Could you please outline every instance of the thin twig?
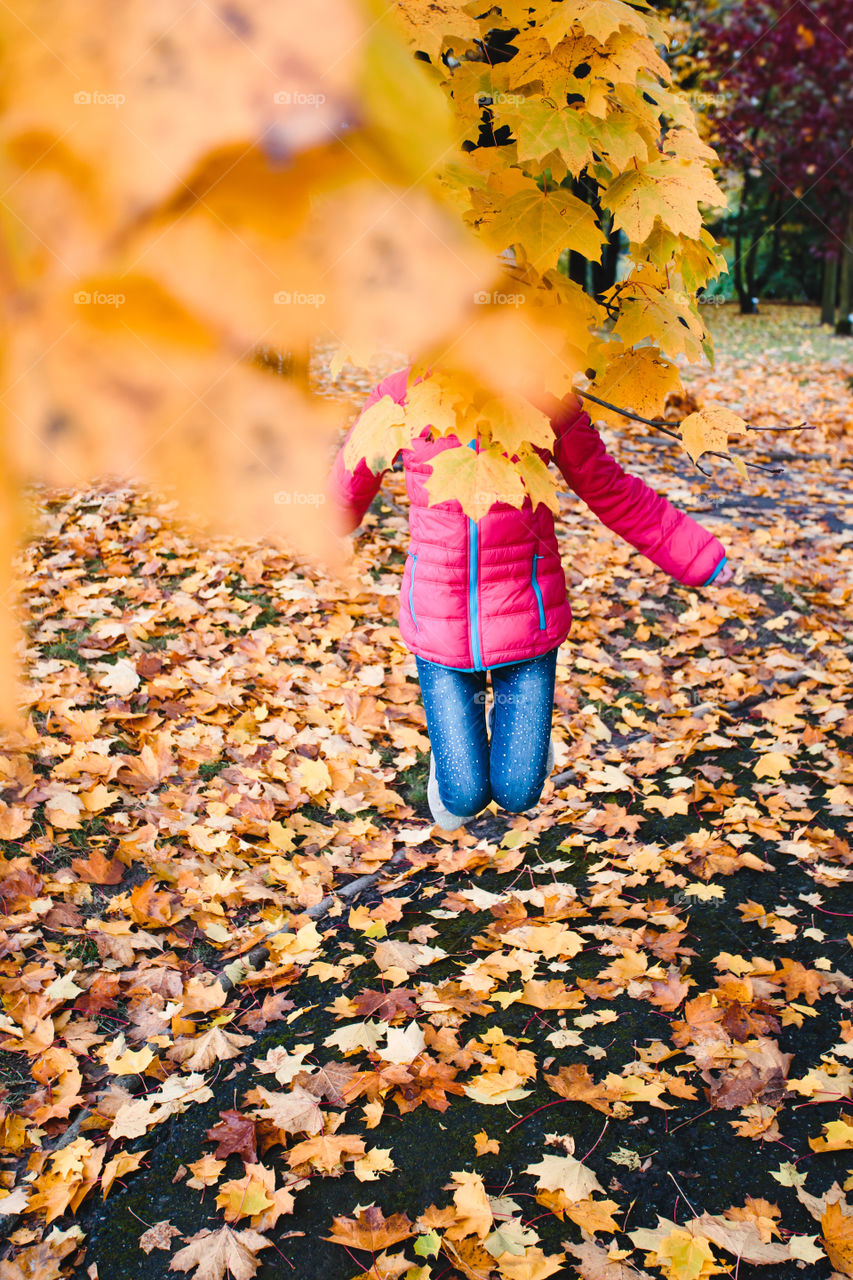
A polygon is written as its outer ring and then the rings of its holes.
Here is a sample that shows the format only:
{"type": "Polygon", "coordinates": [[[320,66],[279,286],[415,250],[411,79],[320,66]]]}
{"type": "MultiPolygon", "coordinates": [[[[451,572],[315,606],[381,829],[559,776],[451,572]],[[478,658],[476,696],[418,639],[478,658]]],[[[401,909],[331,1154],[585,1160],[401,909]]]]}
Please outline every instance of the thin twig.
{"type": "Polygon", "coordinates": [[[700,1216],[695,1209],[675,1178],[671,1171],[667,1170],[667,1175],[671,1178],[682,1197],[688,1205],[696,1218],[700,1216]]]}
{"type": "Polygon", "coordinates": [[[681,441],[682,437],[679,433],[669,428],[668,420],[662,419],[650,419],[612,404],[586,391],[574,389],[574,393],[580,397],[591,401],[599,405],[628,418],[656,428],[675,439],[681,441]]]}
{"type": "MultiPolygon", "coordinates": [[[[677,432],[671,429],[668,419],[650,419],[622,408],[584,391],[576,389],[576,394],[616,413],[654,428],[683,444],[683,437],[677,432]]],[[[774,467],[744,459],[744,465],[749,468],[773,475],[784,474],[784,468],[774,467]]],[[[719,458],[734,465],[734,461],[730,455],[717,451],[706,450],[703,455],[719,458]]],[[[773,430],[800,430],[800,427],[763,428],[747,427],[750,431],[773,430]]],[[[710,473],[703,468],[694,460],[693,465],[703,475],[710,478],[710,473]]],[[[672,425],[680,425],[682,420],[673,420],[672,425]]]]}
{"type": "MultiPolygon", "coordinates": [[[[621,415],[662,430],[680,440],[681,436],[666,428],[681,425],[685,419],[649,419],[599,398],[586,391],[575,388],[574,393],[580,397],[590,400],[621,415]]],[[[775,426],[754,426],[746,423],[747,430],[757,432],[795,431],[816,428],[816,424],[803,422],[797,425],[775,426]]]]}

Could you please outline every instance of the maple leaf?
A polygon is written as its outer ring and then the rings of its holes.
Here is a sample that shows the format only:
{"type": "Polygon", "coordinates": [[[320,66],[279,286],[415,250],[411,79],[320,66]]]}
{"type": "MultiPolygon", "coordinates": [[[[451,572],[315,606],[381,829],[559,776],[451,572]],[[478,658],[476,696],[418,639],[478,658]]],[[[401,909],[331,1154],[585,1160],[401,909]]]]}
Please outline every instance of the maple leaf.
{"type": "MultiPolygon", "coordinates": [[[[610,361],[606,368],[592,383],[589,390],[601,399],[633,411],[642,416],[652,418],[662,416],[668,396],[679,388],[680,382],[677,366],[662,358],[660,351],[652,346],[621,353],[610,361]]],[[[625,419],[600,405],[590,405],[596,421],[602,421],[610,425],[621,425],[625,419]]]]}
{"type": "Polygon", "coordinates": [[[543,1009],[566,1009],[579,1007],[583,1002],[583,998],[580,992],[567,988],[564,982],[559,979],[552,979],[545,981],[531,980],[524,983],[522,1001],[536,1008],[543,1009]]]}
{"type": "Polygon", "coordinates": [[[171,1060],[179,1062],[195,1071],[202,1071],[219,1061],[225,1061],[239,1056],[242,1047],[253,1042],[253,1037],[227,1031],[220,1027],[214,1027],[195,1038],[178,1040],[166,1053],[171,1060]]]}
{"type": "Polygon", "coordinates": [[[723,1216],[734,1221],[745,1221],[754,1223],[758,1229],[760,1237],[763,1242],[769,1242],[773,1234],[780,1235],[776,1220],[782,1215],[779,1207],[761,1198],[756,1198],[746,1195],[744,1207],[733,1206],[724,1211],[723,1216]]]}
{"type": "Polygon", "coordinates": [[[653,1230],[641,1229],[627,1233],[636,1246],[649,1251],[645,1261],[660,1266],[668,1280],[683,1280],[687,1277],[702,1277],[720,1273],[724,1268],[716,1265],[716,1261],[707,1238],[658,1216],[658,1227],[653,1230]]]}
{"type": "Polygon", "coordinates": [[[386,1044],[379,1051],[381,1056],[385,1061],[403,1064],[412,1063],[425,1048],[426,1044],[424,1033],[417,1023],[413,1022],[406,1027],[393,1028],[389,1027],[386,1034],[386,1044]]]}
{"type": "Polygon", "coordinates": [[[457,1068],[437,1060],[427,1053],[423,1053],[410,1064],[394,1064],[382,1069],[380,1075],[381,1081],[396,1084],[394,1099],[402,1115],[423,1104],[442,1112],[450,1105],[447,1093],[462,1095],[465,1091],[464,1087],[456,1081],[457,1068]]]}
{"type": "Polygon", "coordinates": [[[384,395],[361,414],[354,430],[345,445],[344,460],[349,470],[354,470],[359,460],[363,459],[371,471],[378,473],[390,466],[399,449],[409,446],[411,429],[408,424],[406,410],[389,395],[384,395]]]}
{"type": "Polygon", "coordinates": [[[135,792],[142,793],[157,787],[167,778],[176,772],[176,764],[170,740],[164,736],[159,736],[156,743],[156,750],[146,743],[137,756],[126,756],[115,777],[122,785],[135,792]]]}
{"type": "Polygon", "coordinates": [[[484,1129],[474,1135],[476,1153],[478,1156],[489,1153],[499,1153],[500,1149],[500,1145],[497,1140],[489,1138],[484,1129]]]}
{"type": "Polygon", "coordinates": [[[824,1134],[816,1139],[808,1138],[809,1144],[814,1151],[823,1151],[844,1150],[853,1148],[853,1120],[848,1116],[843,1115],[837,1120],[824,1122],[824,1134]]]}
{"type": "Polygon", "coordinates": [[[641,242],[650,237],[657,217],[672,231],[696,238],[700,235],[702,219],[697,205],[702,202],[719,207],[726,206],[726,198],[705,165],[687,160],[681,161],[663,156],[639,169],[627,171],[619,175],[601,195],[602,203],[613,212],[615,224],[623,229],[631,240],[641,242]]]}
{"type": "Polygon", "coordinates": [[[240,1018],[241,1024],[256,1032],[263,1030],[270,1022],[278,1020],[285,1011],[293,1008],[293,1001],[279,993],[267,995],[259,1007],[254,1007],[246,1011],[240,1018]]]}
{"type": "Polygon", "coordinates": [[[545,1075],[545,1080],[552,1089],[567,1100],[583,1102],[607,1115],[613,1114],[612,1103],[616,1094],[603,1083],[596,1084],[592,1079],[588,1067],[584,1064],[574,1063],[567,1066],[561,1066],[555,1075],[545,1075]]]}
{"type": "Polygon", "coordinates": [[[251,1229],[234,1231],[226,1225],[218,1230],[202,1229],[171,1259],[169,1266],[171,1271],[189,1271],[197,1267],[191,1280],[223,1280],[227,1272],[233,1280],[250,1280],[255,1274],[259,1265],[256,1253],[272,1244],[266,1237],[251,1229]]]}
{"type": "Polygon", "coordinates": [[[822,979],[820,973],[814,970],[808,970],[800,963],[786,957],[780,962],[779,977],[785,989],[786,999],[792,1000],[802,995],[810,1005],[814,1004],[818,999],[822,989],[822,979]]]}
{"type": "Polygon", "coordinates": [[[364,1157],[355,1161],[353,1165],[353,1172],[359,1181],[376,1180],[380,1174],[394,1171],[396,1167],[390,1157],[390,1148],[371,1148],[364,1157]]]}
{"type": "Polygon", "coordinates": [[[326,1037],[323,1041],[324,1045],[336,1047],[343,1053],[347,1054],[362,1049],[375,1050],[387,1032],[378,1022],[365,1021],[344,1027],[326,1037]]]}
{"type": "Polygon", "coordinates": [[[706,1212],[694,1219],[690,1225],[691,1232],[699,1233],[721,1249],[748,1263],[758,1264],[781,1263],[789,1260],[791,1256],[787,1245],[770,1243],[763,1240],[758,1226],[755,1220],[737,1222],[729,1220],[727,1216],[711,1215],[706,1212]]]}
{"type": "Polygon", "coordinates": [[[72,860],[72,868],[81,881],[101,885],[116,885],[120,883],[125,873],[126,868],[118,858],[108,859],[100,849],[93,849],[87,859],[76,858],[72,860]]]}
{"type": "Polygon", "coordinates": [[[569,1155],[565,1156],[545,1155],[539,1163],[527,1166],[524,1172],[536,1177],[537,1186],[545,1190],[562,1192],[571,1200],[577,1202],[590,1198],[592,1191],[603,1191],[594,1172],[580,1161],[569,1155]]]}
{"type": "Polygon", "coordinates": [[[112,1042],[99,1050],[99,1056],[109,1070],[111,1074],[120,1076],[138,1074],[144,1072],[156,1059],[153,1051],[148,1045],[137,1051],[128,1050],[123,1032],[112,1042]]]}
{"type": "Polygon", "coordinates": [[[261,1214],[272,1206],[275,1189],[275,1174],[260,1164],[245,1164],[244,1175],[241,1179],[233,1179],[223,1183],[219,1189],[216,1199],[217,1206],[223,1209],[226,1221],[234,1222],[244,1217],[254,1218],[261,1214]]]}
{"type": "Polygon", "coordinates": [[[530,1091],[520,1087],[525,1078],[514,1070],[487,1071],[471,1078],[464,1086],[465,1095],[483,1104],[499,1104],[527,1096],[530,1091]]]}
{"type": "Polygon", "coordinates": [[[185,1111],[190,1105],[205,1102],[213,1097],[212,1091],[204,1082],[202,1074],[194,1073],[187,1076],[171,1076],[159,1090],[150,1092],[145,1098],[120,1105],[109,1131],[111,1137],[137,1137],[146,1132],[148,1128],[175,1114],[185,1111]]]}
{"type": "Polygon", "coordinates": [[[639,1270],[623,1260],[613,1260],[608,1255],[608,1250],[590,1241],[586,1241],[579,1246],[567,1241],[565,1249],[581,1262],[581,1268],[575,1267],[576,1272],[585,1280],[653,1280],[649,1273],[639,1270]]]}
{"type": "Polygon", "coordinates": [[[322,1237],[331,1242],[369,1251],[375,1252],[416,1234],[414,1225],[405,1213],[396,1213],[387,1218],[375,1204],[362,1209],[354,1219],[336,1215],[333,1219],[333,1234],[322,1237]]]}
{"type": "Polygon", "coordinates": [[[833,1267],[846,1276],[853,1276],[853,1213],[845,1212],[839,1202],[828,1204],[820,1219],[822,1232],[820,1240],[833,1267]]]}
{"type": "Polygon", "coordinates": [[[617,1232],[622,1228],[612,1214],[619,1208],[617,1203],[608,1199],[597,1201],[588,1199],[575,1202],[566,1202],[560,1207],[565,1209],[566,1215],[586,1232],[591,1235],[598,1231],[617,1232]]]}
{"type": "Polygon", "coordinates": [[[330,1061],[324,1065],[301,1071],[294,1076],[294,1083],[316,1098],[326,1099],[336,1105],[344,1105],[346,1100],[346,1090],[356,1073],[356,1069],[349,1064],[330,1061]]]}
{"type": "Polygon", "coordinates": [[[289,1092],[275,1093],[258,1086],[256,1092],[265,1105],[258,1113],[261,1119],[268,1120],[283,1133],[302,1133],[315,1134],[323,1129],[323,1114],[317,1104],[316,1097],[297,1083],[289,1092]]]}
{"type": "Polygon", "coordinates": [[[251,1164],[257,1161],[256,1134],[255,1122],[249,1117],[233,1109],[221,1112],[219,1122],[206,1131],[205,1137],[218,1144],[213,1156],[218,1160],[225,1159],[235,1153],[243,1156],[245,1163],[251,1164]]]}
{"type": "Polygon", "coordinates": [[[533,184],[526,184],[523,188],[504,200],[482,224],[482,233],[486,241],[498,251],[513,245],[521,245],[533,266],[540,271],[556,266],[561,253],[567,248],[580,253],[591,261],[599,261],[604,238],[592,209],[565,189],[544,193],[533,184]]]}
{"type": "Polygon", "coordinates": [[[187,1185],[199,1188],[215,1185],[218,1181],[226,1163],[225,1160],[217,1159],[208,1154],[187,1166],[194,1176],[187,1181],[187,1185]]]}
{"type": "Polygon", "coordinates": [[[402,969],[407,973],[414,973],[423,966],[445,957],[446,952],[440,948],[418,943],[405,942],[398,939],[390,939],[376,944],[374,951],[374,961],[381,972],[394,968],[402,969]]]}
{"type": "Polygon", "coordinates": [[[293,1146],[287,1153],[287,1159],[292,1168],[296,1169],[304,1165],[311,1165],[315,1168],[331,1174],[339,1170],[342,1172],[345,1161],[352,1160],[365,1154],[364,1140],[354,1135],[339,1135],[327,1134],[310,1138],[293,1146]]]}
{"type": "Polygon", "coordinates": [[[171,1250],[173,1238],[181,1238],[181,1233],[175,1226],[166,1220],[154,1224],[139,1237],[140,1248],[147,1254],[151,1253],[154,1249],[171,1250]]]}
{"type": "Polygon", "coordinates": [[[115,1180],[139,1168],[143,1160],[149,1153],[147,1148],[136,1152],[122,1152],[110,1159],[103,1168],[101,1175],[101,1189],[102,1199],[105,1199],[115,1180]]]}
{"type": "Polygon", "coordinates": [[[453,1198],[456,1208],[456,1221],[446,1229],[446,1239],[459,1240],[466,1236],[475,1235],[482,1239],[491,1231],[493,1223],[493,1215],[481,1176],[476,1173],[454,1172],[451,1175],[453,1189],[453,1198]]]}
{"type": "Polygon", "coordinates": [[[755,1040],[754,1047],[746,1046],[741,1052],[743,1060],[733,1069],[724,1070],[716,1079],[708,1069],[702,1071],[703,1078],[710,1084],[709,1097],[712,1106],[729,1109],[759,1102],[772,1106],[777,1105],[794,1083],[785,1080],[793,1055],[782,1053],[774,1040],[755,1040]]]}
{"type": "MultiPolygon", "coordinates": [[[[720,408],[710,408],[700,412],[691,414],[682,420],[680,428],[685,448],[695,463],[702,454],[710,450],[728,452],[728,434],[746,434],[747,428],[746,424],[740,416],[728,410],[720,408]]],[[[768,753],[763,759],[765,767],[775,765],[774,753],[768,753]]],[[[756,776],[767,776],[764,772],[756,776]]]]}
{"type": "Polygon", "coordinates": [[[517,471],[498,445],[490,444],[476,451],[460,445],[446,449],[431,460],[431,474],[424,484],[432,501],[454,499],[460,503],[465,514],[474,520],[480,520],[497,501],[521,507],[526,492],[517,471]]]}
{"type": "Polygon", "coordinates": [[[496,1262],[501,1274],[509,1280],[542,1280],[562,1270],[563,1255],[545,1255],[538,1246],[533,1245],[524,1249],[521,1254],[514,1251],[498,1255],[496,1262]]]}
{"type": "Polygon", "coordinates": [[[353,1000],[354,1009],[361,1017],[367,1017],[373,1014],[389,1022],[399,1015],[414,1016],[417,1011],[412,999],[415,993],[411,988],[396,988],[388,992],[363,990],[353,1000]]]}

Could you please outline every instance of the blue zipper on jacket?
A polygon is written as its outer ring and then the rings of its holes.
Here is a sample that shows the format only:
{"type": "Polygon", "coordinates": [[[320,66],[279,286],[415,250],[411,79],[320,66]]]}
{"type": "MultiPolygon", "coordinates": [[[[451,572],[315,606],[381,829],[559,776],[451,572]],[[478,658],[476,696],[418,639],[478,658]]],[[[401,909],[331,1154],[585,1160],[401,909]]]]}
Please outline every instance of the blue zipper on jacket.
{"type": "MultiPolygon", "coordinates": [[[[478,594],[478,531],[477,522],[468,517],[469,529],[469,575],[468,586],[470,627],[471,631],[472,656],[475,670],[485,669],[482,657],[480,637],[478,594]]],[[[476,451],[476,435],[467,444],[476,451]]]]}
{"type": "Polygon", "coordinates": [[[410,579],[409,601],[410,611],[416,630],[420,630],[417,621],[414,609],[413,595],[413,591],[415,572],[417,561],[417,553],[412,556],[413,561],[410,579]]]}
{"type": "Polygon", "coordinates": [[[539,629],[544,630],[546,626],[543,601],[540,587],[537,580],[536,573],[536,563],[539,558],[543,558],[538,554],[533,554],[531,581],[538,605],[539,619],[539,629]]]}

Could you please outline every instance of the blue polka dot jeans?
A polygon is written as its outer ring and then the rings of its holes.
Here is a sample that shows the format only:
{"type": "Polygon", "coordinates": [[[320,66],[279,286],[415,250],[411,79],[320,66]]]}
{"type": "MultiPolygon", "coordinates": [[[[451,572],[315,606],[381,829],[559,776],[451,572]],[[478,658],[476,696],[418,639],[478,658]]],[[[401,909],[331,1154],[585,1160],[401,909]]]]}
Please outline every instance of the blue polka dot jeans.
{"type": "Polygon", "coordinates": [[[495,711],[489,741],[485,715],[487,672],[455,669],[415,656],[441,802],[460,818],[474,816],[493,799],[502,809],[521,813],[537,803],[544,785],[551,727],[558,648],[538,657],[490,668],[495,711]]]}

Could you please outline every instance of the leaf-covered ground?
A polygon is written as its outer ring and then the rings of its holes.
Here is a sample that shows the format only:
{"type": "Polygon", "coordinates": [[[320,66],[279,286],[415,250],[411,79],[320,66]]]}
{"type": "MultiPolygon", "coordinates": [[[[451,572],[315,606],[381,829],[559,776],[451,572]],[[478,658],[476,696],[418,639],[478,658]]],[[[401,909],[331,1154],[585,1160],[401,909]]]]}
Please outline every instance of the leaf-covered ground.
{"type": "Polygon", "coordinates": [[[413,658],[400,643],[395,614],[407,533],[402,473],[390,475],[356,542],[356,581],[347,587],[293,561],[283,547],[189,538],[165,498],[116,487],[44,494],[41,530],[19,559],[31,688],[28,731],[0,750],[2,778],[0,1217],[7,1239],[0,1280],[67,1276],[161,1280],[164,1276],[412,1279],[672,1276],[853,1276],[853,893],[853,706],[851,702],[851,343],[817,329],[813,310],[779,307],[756,319],[714,308],[718,367],[689,378],[696,399],[737,402],[755,425],[813,423],[813,431],[760,437],[748,456],[784,467],[784,475],[697,475],[677,447],[634,428],[606,436],[619,458],[722,536],[737,571],[733,584],[703,593],[674,585],[565,496],[559,530],[576,623],[558,662],[555,769],[536,811],[520,816],[488,811],[457,836],[432,830],[425,801],[427,741],[413,658]]]}

